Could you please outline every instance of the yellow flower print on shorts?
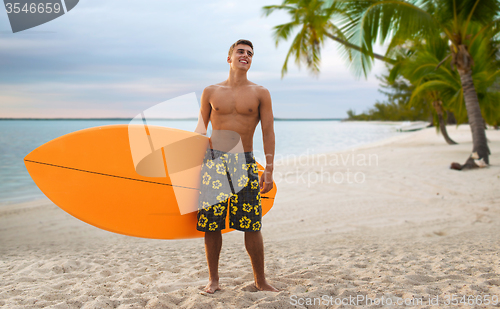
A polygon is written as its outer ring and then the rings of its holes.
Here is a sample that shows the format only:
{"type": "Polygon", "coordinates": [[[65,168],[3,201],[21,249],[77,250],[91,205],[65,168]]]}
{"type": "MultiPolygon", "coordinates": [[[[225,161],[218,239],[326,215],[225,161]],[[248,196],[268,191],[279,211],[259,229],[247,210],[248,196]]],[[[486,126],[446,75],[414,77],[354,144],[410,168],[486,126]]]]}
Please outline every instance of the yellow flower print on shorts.
{"type": "Polygon", "coordinates": [[[228,199],[229,197],[229,195],[222,192],[217,196],[217,200],[220,202],[222,202],[228,199]]]}
{"type": "Polygon", "coordinates": [[[240,187],[244,187],[248,184],[249,178],[245,175],[241,175],[241,176],[238,181],[239,188],[240,187]]]}
{"type": "Polygon", "coordinates": [[[255,159],[251,153],[242,153],[236,154],[228,153],[213,149],[206,152],[200,176],[200,197],[198,203],[197,230],[204,232],[218,231],[226,228],[228,219],[229,227],[243,231],[260,231],[262,227],[262,211],[260,198],[258,173],[255,159]]]}
{"type": "Polygon", "coordinates": [[[250,163],[248,164],[242,164],[242,169],[246,170],[247,172],[248,170],[251,166],[253,164],[250,163]]]}
{"type": "Polygon", "coordinates": [[[234,194],[232,194],[230,198],[230,208],[231,214],[236,215],[236,213],[238,209],[237,202],[238,204],[238,195],[234,194]]]}
{"type": "Polygon", "coordinates": [[[210,169],[215,165],[213,161],[214,160],[209,160],[206,162],[206,166],[210,169]]]}
{"type": "Polygon", "coordinates": [[[221,205],[217,205],[213,207],[214,211],[214,215],[217,216],[218,216],[222,215],[225,208],[226,207],[221,205]]]}
{"type": "Polygon", "coordinates": [[[251,212],[253,208],[251,204],[245,203],[243,205],[243,211],[247,212],[251,212]]]}
{"type": "Polygon", "coordinates": [[[222,186],[222,182],[221,184],[220,180],[216,180],[212,182],[212,188],[215,189],[220,189],[222,186]]]}
{"type": "Polygon", "coordinates": [[[251,189],[252,189],[254,190],[259,188],[259,185],[258,180],[253,180],[251,183],[251,189]]]}
{"type": "Polygon", "coordinates": [[[222,175],[226,175],[226,169],[224,164],[223,163],[219,163],[217,164],[216,165],[216,169],[217,173],[222,175]]]}
{"type": "Polygon", "coordinates": [[[209,202],[203,201],[203,205],[202,207],[204,210],[208,210],[211,206],[211,204],[209,202]]]}
{"type": "Polygon", "coordinates": [[[208,218],[206,216],[202,215],[201,215],[198,222],[198,225],[202,227],[205,227],[208,221],[208,218]]]}
{"type": "Polygon", "coordinates": [[[232,194],[231,197],[231,204],[237,204],[238,202],[238,195],[234,194],[232,194]]]}
{"type": "Polygon", "coordinates": [[[251,222],[250,218],[249,220],[246,216],[244,216],[240,219],[239,223],[240,221],[240,228],[248,229],[250,226],[251,222]]]}
{"type": "Polygon", "coordinates": [[[211,177],[206,171],[205,174],[203,176],[203,184],[208,185],[209,185],[211,178],[211,177]]]}
{"type": "Polygon", "coordinates": [[[254,222],[256,223],[252,224],[252,229],[255,231],[259,231],[261,227],[261,223],[259,222],[254,222]]]}

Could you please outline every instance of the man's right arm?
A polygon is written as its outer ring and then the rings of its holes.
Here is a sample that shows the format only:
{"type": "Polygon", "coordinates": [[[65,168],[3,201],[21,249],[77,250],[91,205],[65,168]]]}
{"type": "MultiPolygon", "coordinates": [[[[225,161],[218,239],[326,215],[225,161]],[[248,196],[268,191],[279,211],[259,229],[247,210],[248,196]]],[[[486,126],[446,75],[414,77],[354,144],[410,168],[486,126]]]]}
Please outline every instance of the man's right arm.
{"type": "Polygon", "coordinates": [[[204,90],[201,97],[200,107],[200,111],[198,121],[197,128],[196,126],[195,132],[200,134],[205,135],[207,134],[207,130],[208,124],[210,120],[211,109],[210,100],[211,87],[208,87],[204,89],[204,90]]]}

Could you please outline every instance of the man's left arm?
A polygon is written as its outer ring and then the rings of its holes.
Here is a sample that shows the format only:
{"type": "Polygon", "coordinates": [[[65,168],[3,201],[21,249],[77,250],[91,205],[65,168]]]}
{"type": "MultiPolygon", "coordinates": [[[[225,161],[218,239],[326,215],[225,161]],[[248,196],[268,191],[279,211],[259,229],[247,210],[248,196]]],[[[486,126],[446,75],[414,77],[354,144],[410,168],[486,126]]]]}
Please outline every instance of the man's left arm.
{"type": "Polygon", "coordinates": [[[261,91],[259,109],[263,139],[264,151],[266,158],[266,164],[264,173],[259,182],[261,193],[268,193],[273,187],[273,177],[275,145],[274,120],[272,106],[271,95],[267,89],[263,88],[261,91]]]}

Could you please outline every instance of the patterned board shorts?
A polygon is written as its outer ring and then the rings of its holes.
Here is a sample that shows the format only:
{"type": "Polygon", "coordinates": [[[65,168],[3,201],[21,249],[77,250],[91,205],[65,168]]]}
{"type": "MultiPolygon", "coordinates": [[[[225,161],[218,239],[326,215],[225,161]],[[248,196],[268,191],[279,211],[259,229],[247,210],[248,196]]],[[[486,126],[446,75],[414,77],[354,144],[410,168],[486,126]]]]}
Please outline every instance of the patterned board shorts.
{"type": "Polygon", "coordinates": [[[257,163],[256,162],[252,152],[238,153],[228,153],[217,150],[207,149],[201,171],[200,198],[199,200],[197,230],[206,232],[209,231],[219,231],[226,228],[225,221],[229,209],[229,217],[230,227],[242,231],[260,231],[262,226],[262,212],[257,163]]]}

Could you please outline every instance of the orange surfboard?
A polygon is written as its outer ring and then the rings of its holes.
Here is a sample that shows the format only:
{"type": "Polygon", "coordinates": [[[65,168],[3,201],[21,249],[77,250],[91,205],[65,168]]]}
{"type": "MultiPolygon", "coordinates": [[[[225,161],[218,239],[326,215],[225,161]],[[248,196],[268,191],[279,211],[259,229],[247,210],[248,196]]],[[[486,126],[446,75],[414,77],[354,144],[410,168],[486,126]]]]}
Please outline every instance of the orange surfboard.
{"type": "MultiPolygon", "coordinates": [[[[35,149],[24,158],[25,165],[31,177],[43,193],[58,206],[76,218],[102,229],[117,233],[139,237],[161,239],[177,239],[203,237],[204,233],[196,230],[197,218],[196,207],[199,194],[200,169],[208,144],[208,138],[193,132],[156,126],[126,125],[111,125],[87,129],[71,133],[55,139],[35,149]]],[[[267,213],[273,205],[276,192],[276,183],[273,190],[261,196],[263,215],[267,213]]],[[[226,228],[223,233],[232,231],[226,221],[226,228]]],[[[262,175],[262,166],[258,163],[259,175],[262,175]]]]}

